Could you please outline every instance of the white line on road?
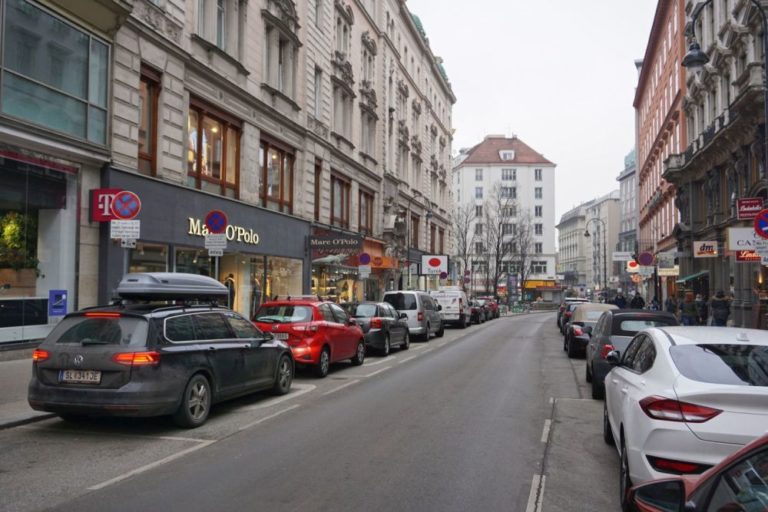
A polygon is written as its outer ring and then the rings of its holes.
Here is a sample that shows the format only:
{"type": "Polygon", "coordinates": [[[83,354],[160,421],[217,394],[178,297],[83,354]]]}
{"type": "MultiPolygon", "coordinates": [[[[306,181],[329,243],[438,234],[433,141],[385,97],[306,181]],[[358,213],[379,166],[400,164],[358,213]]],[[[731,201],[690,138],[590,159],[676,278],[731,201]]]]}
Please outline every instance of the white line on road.
{"type": "Polygon", "coordinates": [[[526,512],[541,512],[543,500],[544,487],[546,476],[535,474],[533,476],[526,512]]]}
{"type": "Polygon", "coordinates": [[[423,355],[432,351],[436,348],[433,347],[423,351],[420,355],[423,355]]]}
{"type": "Polygon", "coordinates": [[[270,415],[250,423],[243,426],[238,429],[239,431],[243,431],[253,427],[276,417],[299,407],[300,407],[300,404],[295,404],[285,409],[278,411],[270,415]]]}
{"type": "Polygon", "coordinates": [[[322,393],[322,396],[327,396],[340,390],[360,382],[359,379],[357,379],[348,382],[332,390],[322,393]]]}
{"type": "Polygon", "coordinates": [[[389,367],[382,368],[369,374],[364,375],[360,375],[360,377],[366,378],[374,376],[388,370],[392,368],[391,366],[389,367]]]}
{"type": "Polygon", "coordinates": [[[373,362],[367,362],[370,360],[366,359],[365,362],[365,367],[375,366],[378,365],[389,362],[393,360],[393,358],[389,357],[384,357],[382,358],[377,360],[373,362]]]}
{"type": "Polygon", "coordinates": [[[288,394],[283,396],[270,399],[255,405],[234,409],[233,412],[246,412],[268,408],[288,400],[290,400],[302,395],[310,392],[316,389],[316,386],[311,384],[293,384],[291,389],[297,391],[292,391],[288,394]]]}
{"type": "Polygon", "coordinates": [[[87,488],[89,491],[98,490],[141,473],[145,472],[173,461],[195,451],[208,446],[217,441],[213,440],[208,441],[204,441],[196,445],[154,462],[138,468],[106,481],[87,488]]]}
{"type": "Polygon", "coordinates": [[[551,419],[546,419],[545,421],[542,435],[541,440],[542,443],[546,443],[549,437],[549,435],[551,427],[551,419]]]}
{"type": "Polygon", "coordinates": [[[416,355],[409,357],[398,362],[398,364],[402,364],[413,360],[419,357],[419,355],[416,355]]]}

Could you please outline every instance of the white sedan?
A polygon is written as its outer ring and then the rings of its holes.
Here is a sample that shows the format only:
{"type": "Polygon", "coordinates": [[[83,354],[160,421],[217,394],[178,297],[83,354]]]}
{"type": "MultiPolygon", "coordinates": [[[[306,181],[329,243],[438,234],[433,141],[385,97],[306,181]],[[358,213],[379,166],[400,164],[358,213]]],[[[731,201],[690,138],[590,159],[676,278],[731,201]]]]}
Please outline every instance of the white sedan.
{"type": "Polygon", "coordinates": [[[612,352],[608,359],[615,365],[605,379],[606,395],[604,414],[604,439],[610,444],[615,444],[620,456],[620,496],[624,507],[627,491],[632,485],[672,475],[701,473],[744,445],[768,431],[768,332],[760,330],[703,326],[650,328],[637,334],[623,354],[612,352]]]}

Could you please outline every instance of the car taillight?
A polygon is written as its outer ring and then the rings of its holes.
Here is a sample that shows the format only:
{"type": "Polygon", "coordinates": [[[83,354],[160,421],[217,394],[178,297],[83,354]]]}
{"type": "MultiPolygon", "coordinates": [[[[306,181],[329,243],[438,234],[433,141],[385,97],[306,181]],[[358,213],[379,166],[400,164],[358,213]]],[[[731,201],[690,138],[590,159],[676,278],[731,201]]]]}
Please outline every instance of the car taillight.
{"type": "Polygon", "coordinates": [[[149,351],[147,352],[127,352],[114,354],[111,359],[117,363],[128,366],[144,366],[159,365],[161,353],[153,351],[149,351]]]}
{"type": "Polygon", "coordinates": [[[713,418],[722,412],[721,410],[698,405],[657,396],[650,396],[640,400],[639,405],[646,415],[654,419],[672,421],[695,423],[703,423],[713,418]]]}
{"type": "Polygon", "coordinates": [[[381,318],[377,317],[375,317],[371,319],[370,323],[370,327],[373,328],[379,329],[383,327],[383,323],[381,318]]]}
{"type": "Polygon", "coordinates": [[[710,465],[701,464],[657,457],[648,455],[647,458],[649,462],[657,471],[674,474],[699,474],[705,471],[711,467],[710,465]]]}
{"type": "Polygon", "coordinates": [[[565,312],[564,315],[564,316],[569,317],[573,314],[572,313],[568,311],[569,312],[565,312]]]}
{"type": "Polygon", "coordinates": [[[600,354],[601,359],[606,359],[609,352],[616,350],[614,346],[610,344],[607,344],[602,347],[600,354]]]}
{"type": "Polygon", "coordinates": [[[583,334],[583,330],[578,326],[574,326],[573,329],[573,335],[577,336],[581,336],[583,334]]]}
{"type": "Polygon", "coordinates": [[[121,314],[117,312],[89,312],[84,314],[85,317],[108,318],[117,318],[121,317],[121,314]]]}
{"type": "Polygon", "coordinates": [[[419,321],[423,321],[424,317],[424,313],[422,312],[418,312],[417,319],[419,321]]]}
{"type": "Polygon", "coordinates": [[[302,337],[310,337],[314,335],[314,334],[318,332],[319,328],[318,324],[312,323],[311,324],[297,325],[293,326],[292,330],[302,337]]]}
{"type": "Polygon", "coordinates": [[[51,354],[47,351],[39,348],[34,350],[32,356],[33,362],[41,362],[46,360],[49,359],[50,355],[51,354]]]}

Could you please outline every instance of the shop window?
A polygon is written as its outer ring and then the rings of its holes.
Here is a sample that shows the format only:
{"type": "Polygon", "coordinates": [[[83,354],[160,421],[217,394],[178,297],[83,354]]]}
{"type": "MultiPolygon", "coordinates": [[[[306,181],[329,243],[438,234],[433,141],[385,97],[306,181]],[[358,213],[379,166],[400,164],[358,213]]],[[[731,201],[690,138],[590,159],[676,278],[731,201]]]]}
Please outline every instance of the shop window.
{"type": "Polygon", "coordinates": [[[303,270],[303,260],[277,257],[268,257],[266,267],[266,292],[268,297],[283,296],[294,296],[302,294],[303,270]]]}
{"type": "Polygon", "coordinates": [[[294,155],[286,150],[270,142],[262,141],[260,145],[260,164],[262,168],[262,177],[261,196],[262,206],[279,212],[292,213],[293,189],[294,155]]]}
{"type": "Polygon", "coordinates": [[[129,272],[164,272],[168,271],[168,247],[164,245],[138,242],[135,249],[131,250],[129,264],[129,272]]]}
{"type": "Polygon", "coordinates": [[[104,146],[107,140],[108,94],[110,47],[99,39],[26,0],[8,0],[5,4],[5,13],[3,25],[2,92],[0,99],[3,113],[64,134],[104,146]]]}
{"type": "Polygon", "coordinates": [[[158,106],[161,78],[159,73],[146,66],[142,65],[140,82],[139,99],[140,116],[139,121],[139,135],[138,148],[139,172],[146,175],[153,176],[157,173],[156,163],[158,106]]]}
{"type": "Polygon", "coordinates": [[[359,232],[364,235],[372,235],[373,231],[373,213],[374,195],[371,193],[360,189],[359,200],[359,232]]]}
{"type": "Polygon", "coordinates": [[[175,264],[174,268],[175,272],[179,272],[196,274],[208,276],[213,276],[214,272],[214,259],[208,256],[207,250],[201,249],[177,249],[175,255],[175,264]]]}
{"type": "Polygon", "coordinates": [[[238,199],[240,134],[240,122],[193,99],[189,106],[188,129],[188,184],[194,188],[238,199]]]}
{"type": "Polygon", "coordinates": [[[331,179],[331,225],[349,229],[350,219],[350,190],[351,186],[349,181],[341,177],[333,175],[331,179]]]}

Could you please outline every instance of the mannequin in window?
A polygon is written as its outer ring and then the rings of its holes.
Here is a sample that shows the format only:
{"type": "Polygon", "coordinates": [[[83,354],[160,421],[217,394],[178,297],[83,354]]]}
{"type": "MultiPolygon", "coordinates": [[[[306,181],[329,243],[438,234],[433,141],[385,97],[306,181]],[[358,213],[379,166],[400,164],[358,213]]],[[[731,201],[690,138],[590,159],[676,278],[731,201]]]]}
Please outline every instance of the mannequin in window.
{"type": "Polygon", "coordinates": [[[234,309],[236,290],[236,284],[234,276],[231,272],[225,279],[223,284],[225,285],[228,290],[228,308],[234,309]]]}
{"type": "Polygon", "coordinates": [[[251,318],[254,318],[256,312],[260,306],[262,293],[261,286],[258,278],[254,278],[252,285],[251,311],[251,318]]]}

